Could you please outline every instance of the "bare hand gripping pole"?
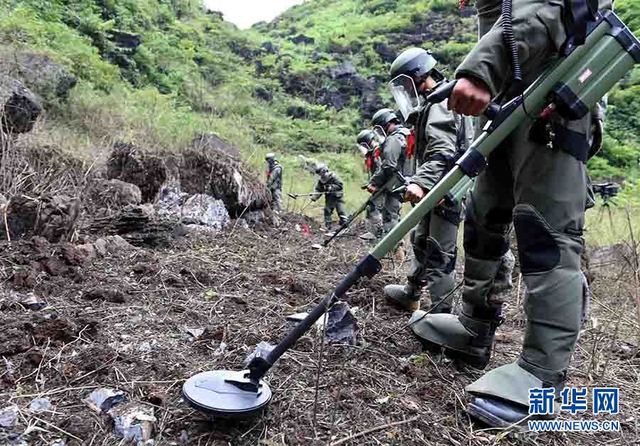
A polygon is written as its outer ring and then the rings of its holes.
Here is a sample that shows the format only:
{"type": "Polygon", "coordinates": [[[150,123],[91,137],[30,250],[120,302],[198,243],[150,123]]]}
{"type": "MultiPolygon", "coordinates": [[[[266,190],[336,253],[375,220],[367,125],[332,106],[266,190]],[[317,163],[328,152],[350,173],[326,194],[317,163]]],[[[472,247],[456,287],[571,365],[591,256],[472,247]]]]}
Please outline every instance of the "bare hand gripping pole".
{"type": "MultiPolygon", "coordinates": [[[[560,58],[522,94],[500,107],[492,106],[490,112],[493,118],[452,170],[437,184],[337,286],[333,292],[325,297],[267,356],[254,358],[245,373],[223,371],[206,373],[215,374],[240,375],[239,379],[224,379],[224,384],[236,388],[244,399],[247,393],[255,398],[264,397],[264,391],[271,391],[261,380],[279,358],[305,334],[322,315],[356,283],[363,277],[372,277],[381,270],[380,260],[394,248],[419,221],[449,195],[466,192],[472,181],[486,166],[488,156],[511,132],[528,121],[535,121],[543,111],[553,110],[570,119],[576,119],[588,113],[604,95],[640,61],[640,42],[613,12],[605,12],[594,24],[584,44],[576,48],[569,54],[560,58]]],[[[445,84],[429,97],[430,101],[442,100],[449,96],[454,84],[445,84]]],[[[224,398],[228,393],[228,388],[219,391],[221,402],[211,402],[215,409],[226,410],[224,398]]],[[[262,408],[266,403],[246,403],[245,413],[262,408]]],[[[199,408],[187,392],[187,384],[199,376],[195,376],[186,382],[183,394],[194,407],[199,408]]],[[[200,408],[211,412],[211,408],[200,403],[200,408]]]]}

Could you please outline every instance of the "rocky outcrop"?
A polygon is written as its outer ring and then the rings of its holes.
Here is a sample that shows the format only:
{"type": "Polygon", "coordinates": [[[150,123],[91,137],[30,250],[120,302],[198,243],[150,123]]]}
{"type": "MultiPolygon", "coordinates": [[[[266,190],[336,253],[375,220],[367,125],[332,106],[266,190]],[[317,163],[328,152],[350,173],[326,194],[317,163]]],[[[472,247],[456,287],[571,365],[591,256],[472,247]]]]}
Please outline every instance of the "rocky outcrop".
{"type": "Polygon", "coordinates": [[[69,240],[75,230],[80,210],[80,203],[79,199],[63,195],[46,196],[38,199],[20,195],[11,198],[5,206],[6,212],[6,225],[0,225],[0,237],[13,240],[31,236],[40,236],[51,242],[57,242],[69,240]]]}
{"type": "Polygon", "coordinates": [[[3,58],[0,62],[0,72],[20,80],[32,91],[47,103],[67,99],[70,91],[76,85],[77,81],[76,77],[46,54],[30,52],[16,52],[9,57],[3,58]]]}
{"type": "Polygon", "coordinates": [[[0,122],[2,132],[10,134],[30,132],[42,110],[40,102],[34,94],[24,86],[22,82],[4,75],[0,75],[0,122]]]}
{"type": "Polygon", "coordinates": [[[162,187],[175,184],[179,190],[190,195],[206,194],[223,202],[231,217],[235,218],[245,212],[263,209],[268,205],[270,199],[265,187],[256,174],[242,162],[239,151],[213,133],[198,136],[193,142],[192,147],[176,154],[159,155],[148,152],[129,144],[117,143],[107,163],[107,176],[111,179],[117,179],[140,187],[143,203],[155,202],[162,187]]]}
{"type": "Polygon", "coordinates": [[[168,179],[168,170],[164,161],[161,157],[142,150],[131,144],[119,142],[114,145],[114,147],[110,157],[107,162],[107,175],[109,179],[115,179],[136,185],[140,188],[142,200],[144,202],[153,202],[161,187],[168,179]]]}

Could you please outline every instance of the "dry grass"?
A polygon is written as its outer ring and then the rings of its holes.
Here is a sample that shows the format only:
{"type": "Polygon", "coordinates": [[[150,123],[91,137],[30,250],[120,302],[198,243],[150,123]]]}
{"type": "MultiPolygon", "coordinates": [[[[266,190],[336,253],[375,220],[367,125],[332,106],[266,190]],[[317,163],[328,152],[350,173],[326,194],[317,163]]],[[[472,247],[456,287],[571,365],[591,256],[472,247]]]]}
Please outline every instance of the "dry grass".
{"type": "MultiPolygon", "coordinates": [[[[32,426],[29,444],[47,444],[55,437],[81,438],[88,444],[119,444],[108,425],[81,402],[94,387],[117,387],[126,391],[131,399],[153,405],[157,417],[156,444],[175,444],[188,437],[188,444],[278,445],[327,444],[423,444],[484,445],[488,444],[551,445],[637,444],[640,440],[638,399],[640,386],[638,344],[639,323],[634,300],[634,273],[627,249],[598,250],[593,257],[595,295],[589,327],[581,337],[571,369],[570,385],[621,387],[620,434],[520,434],[484,430],[466,417],[464,387],[478,376],[457,372],[448,361],[425,354],[406,328],[407,315],[385,307],[380,295],[383,284],[402,280],[404,267],[385,260],[385,272],[370,281],[363,281],[348,294],[349,305],[358,307],[359,339],[357,346],[321,345],[319,333],[311,332],[287,353],[267,377],[276,395],[267,413],[250,423],[212,422],[183,404],[179,389],[185,378],[204,370],[239,367],[248,351],[261,340],[278,342],[291,326],[283,317],[307,308],[323,296],[367,249],[354,238],[342,238],[331,248],[316,252],[309,247],[316,236],[305,238],[294,226],[305,222],[295,217],[276,229],[250,231],[239,229],[211,236],[192,235],[166,251],[138,250],[101,259],[82,267],[81,279],[43,276],[33,290],[50,304],[37,315],[11,305],[0,312],[0,321],[6,326],[33,327],[31,351],[6,357],[12,365],[14,385],[5,385],[0,398],[22,408],[21,429],[32,426]],[[128,296],[125,304],[82,300],[83,291],[95,287],[116,287],[128,296]],[[54,403],[54,412],[33,416],[24,410],[34,396],[48,396],[54,403]],[[38,330],[43,316],[55,314],[64,322],[45,337],[38,330]],[[195,339],[185,333],[185,328],[207,328],[205,336],[195,339]],[[61,341],[57,334],[70,325],[71,338],[61,341]]],[[[507,323],[501,328],[491,368],[517,359],[523,324],[515,289],[507,323]]],[[[20,244],[2,248],[2,274],[6,282],[17,269],[28,268],[32,249],[20,244]]],[[[57,256],[57,247],[47,250],[57,256]]]]}

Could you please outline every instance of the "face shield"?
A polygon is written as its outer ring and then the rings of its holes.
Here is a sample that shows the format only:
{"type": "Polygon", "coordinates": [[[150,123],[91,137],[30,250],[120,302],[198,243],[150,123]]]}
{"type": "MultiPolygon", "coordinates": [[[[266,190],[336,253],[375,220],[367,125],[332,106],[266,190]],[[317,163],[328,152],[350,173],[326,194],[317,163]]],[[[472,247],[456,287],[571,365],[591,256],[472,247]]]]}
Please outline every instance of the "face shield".
{"type": "Polygon", "coordinates": [[[404,75],[400,75],[389,82],[389,88],[392,95],[400,112],[403,116],[405,121],[407,121],[412,112],[419,108],[421,104],[421,99],[417,91],[415,83],[411,77],[404,75]]]}
{"type": "Polygon", "coordinates": [[[357,145],[357,152],[363,157],[365,157],[370,150],[371,150],[368,144],[364,143],[362,143],[357,145]]]}
{"type": "Polygon", "coordinates": [[[374,128],[372,129],[376,135],[376,138],[381,141],[383,141],[385,140],[387,135],[386,134],[385,130],[380,126],[374,126],[374,128]]]}

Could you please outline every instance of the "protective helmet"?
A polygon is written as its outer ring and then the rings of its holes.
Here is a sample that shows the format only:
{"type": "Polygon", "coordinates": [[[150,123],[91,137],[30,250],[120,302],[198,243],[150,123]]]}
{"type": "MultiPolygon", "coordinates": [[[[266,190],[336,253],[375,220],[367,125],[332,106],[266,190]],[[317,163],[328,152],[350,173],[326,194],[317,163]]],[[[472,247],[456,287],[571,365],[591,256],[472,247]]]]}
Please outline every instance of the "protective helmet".
{"type": "Polygon", "coordinates": [[[376,136],[375,132],[369,129],[365,129],[367,130],[363,130],[358,134],[357,139],[357,143],[363,145],[361,144],[366,144],[366,145],[371,147],[373,142],[376,138],[376,136]]]}
{"type": "Polygon", "coordinates": [[[268,161],[276,161],[277,159],[275,154],[273,153],[267,153],[265,157],[265,160],[268,161]]]}
{"type": "Polygon", "coordinates": [[[428,51],[421,48],[413,47],[402,52],[394,61],[391,66],[390,75],[392,79],[402,75],[408,76],[414,79],[420,79],[432,71],[436,67],[437,63],[436,59],[428,51]]]}
{"type": "Polygon", "coordinates": [[[385,129],[388,124],[393,121],[399,121],[398,118],[393,110],[388,108],[384,108],[376,112],[373,116],[371,121],[373,126],[378,126],[385,129]]]}
{"type": "Polygon", "coordinates": [[[327,166],[323,164],[319,164],[316,168],[316,174],[321,175],[321,176],[326,174],[329,170],[327,166]]]}

